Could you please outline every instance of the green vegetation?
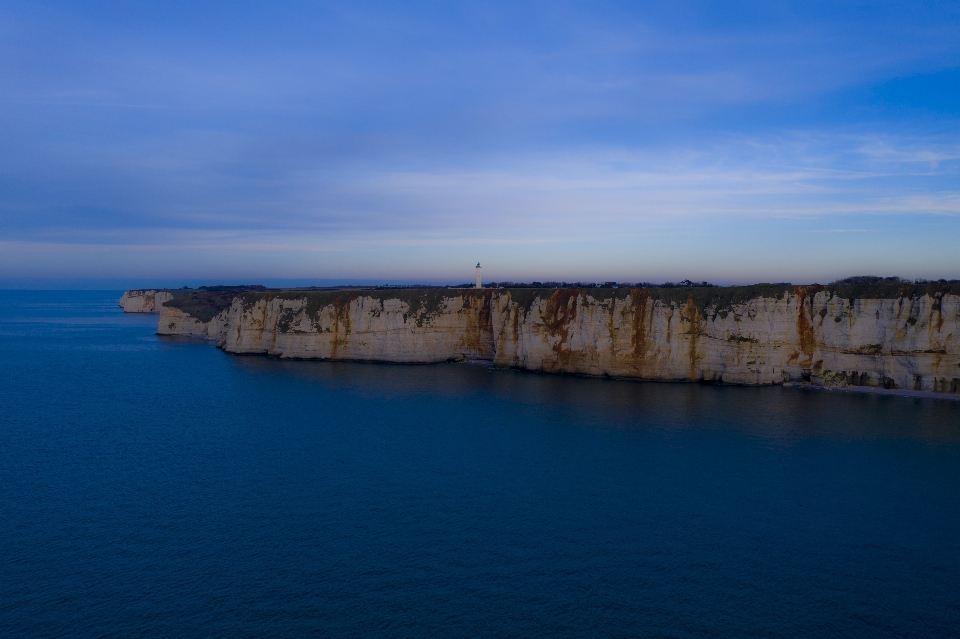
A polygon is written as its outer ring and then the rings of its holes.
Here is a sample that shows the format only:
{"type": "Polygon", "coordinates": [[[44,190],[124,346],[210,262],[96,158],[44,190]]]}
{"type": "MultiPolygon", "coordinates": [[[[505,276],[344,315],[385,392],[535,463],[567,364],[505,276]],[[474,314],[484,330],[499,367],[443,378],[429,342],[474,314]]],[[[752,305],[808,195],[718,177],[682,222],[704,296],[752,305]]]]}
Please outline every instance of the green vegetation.
{"type": "Polygon", "coordinates": [[[671,288],[661,288],[649,289],[649,298],[655,300],[659,300],[666,304],[672,303],[678,306],[686,304],[688,300],[693,300],[694,305],[699,309],[711,307],[717,310],[729,309],[738,304],[742,304],[752,299],[762,297],[780,299],[785,295],[793,292],[795,287],[789,284],[770,284],[763,283],[746,286],[671,288]]]}
{"type": "MultiPolygon", "coordinates": [[[[361,295],[382,302],[395,299],[409,304],[408,314],[419,326],[442,312],[448,299],[461,296],[482,297],[498,291],[508,293],[525,314],[537,299],[547,300],[562,290],[565,298],[579,294],[588,295],[597,300],[623,300],[638,296],[682,307],[690,301],[702,312],[709,307],[724,317],[731,308],[757,298],[782,299],[785,295],[795,293],[798,287],[788,283],[760,284],[730,287],[683,285],[640,287],[613,286],[563,287],[530,287],[487,289],[426,287],[422,288],[290,289],[266,289],[262,287],[209,287],[169,290],[175,297],[164,305],[177,308],[205,323],[225,309],[239,296],[244,307],[249,309],[260,300],[277,298],[284,299],[305,299],[307,316],[314,320],[321,308],[332,306],[340,312],[361,295]]],[[[806,286],[809,295],[824,291],[834,296],[849,300],[914,298],[929,295],[937,300],[946,294],[960,295],[960,282],[950,281],[909,283],[896,278],[864,278],[852,278],[826,286],[815,284],[806,286]]],[[[287,330],[295,313],[280,318],[287,330]]]]}
{"type": "Polygon", "coordinates": [[[838,297],[850,300],[859,299],[884,299],[915,298],[927,295],[938,298],[946,294],[960,295],[960,283],[954,282],[925,282],[919,283],[891,282],[884,281],[870,284],[837,284],[821,287],[838,297]]]}
{"type": "MultiPolygon", "coordinates": [[[[332,306],[339,313],[359,297],[371,298],[380,302],[381,308],[385,300],[399,300],[409,305],[408,316],[412,318],[418,326],[441,313],[446,306],[446,301],[452,298],[463,296],[484,296],[484,290],[468,289],[424,288],[386,288],[382,289],[344,289],[322,290],[283,289],[244,292],[242,301],[244,308],[250,308],[259,301],[272,298],[287,299],[306,299],[305,313],[309,318],[315,319],[322,308],[332,306]]],[[[287,330],[292,317],[281,317],[281,330],[287,330]]]]}
{"type": "Polygon", "coordinates": [[[202,322],[208,322],[219,313],[228,308],[237,295],[254,288],[263,289],[263,287],[228,287],[202,287],[198,289],[178,289],[169,291],[175,296],[163,305],[178,309],[202,322]]]}
{"type": "MultiPolygon", "coordinates": [[[[762,283],[746,286],[714,287],[686,286],[682,287],[626,288],[601,288],[593,287],[580,289],[532,288],[514,288],[506,289],[525,315],[537,298],[546,300],[561,290],[568,295],[575,291],[599,300],[612,299],[626,299],[640,290],[649,300],[658,300],[666,305],[684,306],[690,299],[701,312],[710,307],[724,319],[733,307],[757,298],[782,299],[785,295],[795,293],[798,287],[788,283],[762,283]]],[[[877,282],[823,285],[814,284],[805,286],[809,294],[825,291],[834,296],[849,300],[851,304],[857,299],[892,299],[921,297],[926,294],[937,299],[946,294],[960,295],[960,284],[937,282],[907,283],[900,280],[885,280],[877,282]]],[[[826,311],[822,309],[821,314],[825,316],[826,311]]]]}

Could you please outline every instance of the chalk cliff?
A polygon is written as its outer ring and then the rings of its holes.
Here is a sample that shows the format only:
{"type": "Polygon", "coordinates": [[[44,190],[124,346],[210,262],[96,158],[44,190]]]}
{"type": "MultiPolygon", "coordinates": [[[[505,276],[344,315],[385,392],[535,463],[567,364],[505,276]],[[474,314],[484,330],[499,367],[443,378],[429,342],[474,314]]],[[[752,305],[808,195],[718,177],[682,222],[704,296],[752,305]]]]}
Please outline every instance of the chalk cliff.
{"type": "Polygon", "coordinates": [[[869,386],[953,393],[960,392],[960,292],[949,286],[839,287],[761,285],[713,289],[450,289],[330,291],[249,291],[212,300],[209,294],[171,300],[160,308],[159,335],[191,335],[217,341],[218,346],[231,353],[265,353],[281,357],[406,362],[436,362],[475,359],[524,370],[658,380],[702,381],[754,385],[806,380],[829,386],[869,386]]]}
{"type": "Polygon", "coordinates": [[[119,300],[119,305],[123,308],[124,312],[133,313],[155,313],[159,312],[163,303],[173,299],[173,295],[170,291],[164,290],[131,290],[125,292],[119,300]]]}

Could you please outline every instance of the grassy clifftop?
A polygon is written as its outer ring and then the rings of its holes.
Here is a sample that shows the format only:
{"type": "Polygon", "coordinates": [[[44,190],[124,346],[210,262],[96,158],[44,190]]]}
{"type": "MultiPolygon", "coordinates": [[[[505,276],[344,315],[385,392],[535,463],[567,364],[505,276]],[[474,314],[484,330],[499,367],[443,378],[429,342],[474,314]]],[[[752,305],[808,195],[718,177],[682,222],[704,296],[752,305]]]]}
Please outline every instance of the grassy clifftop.
{"type": "Polygon", "coordinates": [[[184,312],[202,322],[208,322],[215,316],[229,307],[237,296],[252,290],[265,290],[263,286],[225,286],[223,287],[202,287],[198,289],[174,289],[169,291],[173,294],[173,299],[166,302],[162,305],[179,309],[184,312]]]}
{"type": "Polygon", "coordinates": [[[543,288],[538,289],[530,288],[506,289],[521,308],[528,309],[536,298],[546,299],[558,294],[568,296],[581,293],[597,299],[625,299],[640,293],[648,299],[661,301],[666,304],[684,305],[690,300],[701,310],[708,307],[721,310],[759,298],[781,299],[784,295],[796,292],[797,288],[805,288],[810,295],[823,291],[844,299],[895,299],[920,297],[924,295],[937,296],[947,294],[960,295],[960,285],[935,283],[913,284],[894,282],[882,282],[869,284],[806,285],[801,287],[790,284],[760,284],[724,287],[701,287],[597,288],[565,289],[543,288]]]}
{"type": "MultiPolygon", "coordinates": [[[[398,299],[409,304],[412,313],[422,317],[439,311],[445,299],[457,296],[483,297],[498,293],[508,293],[523,309],[529,309],[536,298],[545,299],[561,293],[566,297],[583,293],[599,300],[612,298],[624,299],[641,294],[648,299],[682,305],[691,299],[699,309],[710,307],[720,310],[760,297],[779,299],[786,294],[795,292],[798,287],[791,284],[761,284],[745,286],[715,287],[692,287],[608,288],[596,287],[574,288],[505,288],[501,289],[437,288],[341,289],[329,290],[291,289],[267,289],[261,286],[227,287],[203,287],[199,289],[175,289],[170,291],[175,297],[163,305],[177,308],[203,322],[209,321],[239,297],[247,307],[265,298],[306,299],[308,314],[314,314],[321,308],[328,306],[343,308],[360,296],[381,300],[398,299]]],[[[808,294],[824,291],[844,299],[892,299],[920,297],[924,295],[939,296],[947,294],[960,295],[960,284],[942,283],[925,283],[915,284],[887,281],[859,284],[807,285],[808,294]]]]}

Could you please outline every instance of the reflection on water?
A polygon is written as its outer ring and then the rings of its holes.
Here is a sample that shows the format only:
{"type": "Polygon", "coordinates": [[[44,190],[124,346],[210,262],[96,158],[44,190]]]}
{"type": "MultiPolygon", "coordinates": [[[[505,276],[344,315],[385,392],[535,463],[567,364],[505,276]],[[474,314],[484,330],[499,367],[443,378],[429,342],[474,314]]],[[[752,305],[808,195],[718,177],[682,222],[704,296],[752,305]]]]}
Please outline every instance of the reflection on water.
{"type": "Polygon", "coordinates": [[[955,401],[852,393],[832,393],[796,388],[770,387],[737,387],[682,383],[642,382],[529,373],[471,364],[408,365],[343,362],[294,361],[258,356],[239,356],[231,358],[231,365],[252,374],[283,375],[376,400],[397,397],[428,397],[465,398],[481,395],[527,410],[538,406],[575,423],[592,428],[672,430],[683,429],[729,429],[765,440],[787,445],[799,439],[816,436],[847,439],[898,438],[960,443],[960,403],[955,401]]]}

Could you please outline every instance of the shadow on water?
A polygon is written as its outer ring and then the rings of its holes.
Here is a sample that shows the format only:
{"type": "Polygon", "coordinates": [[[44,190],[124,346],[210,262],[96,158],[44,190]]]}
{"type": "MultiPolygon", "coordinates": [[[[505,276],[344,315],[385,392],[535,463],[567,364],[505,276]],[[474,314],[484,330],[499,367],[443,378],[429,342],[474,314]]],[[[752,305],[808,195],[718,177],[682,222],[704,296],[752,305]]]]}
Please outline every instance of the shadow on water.
{"type": "Polygon", "coordinates": [[[544,411],[591,428],[663,431],[698,429],[727,430],[785,445],[805,438],[820,437],[847,439],[889,438],[922,440],[932,443],[960,443],[960,403],[944,400],[849,393],[826,394],[821,391],[779,387],[746,387],[666,382],[648,382],[533,373],[471,364],[410,365],[349,362],[287,360],[255,355],[229,356],[234,367],[254,375],[281,375],[310,384],[317,384],[374,399],[417,396],[422,397],[464,398],[482,396],[519,407],[541,407],[544,411]]]}

